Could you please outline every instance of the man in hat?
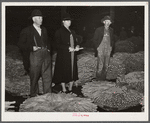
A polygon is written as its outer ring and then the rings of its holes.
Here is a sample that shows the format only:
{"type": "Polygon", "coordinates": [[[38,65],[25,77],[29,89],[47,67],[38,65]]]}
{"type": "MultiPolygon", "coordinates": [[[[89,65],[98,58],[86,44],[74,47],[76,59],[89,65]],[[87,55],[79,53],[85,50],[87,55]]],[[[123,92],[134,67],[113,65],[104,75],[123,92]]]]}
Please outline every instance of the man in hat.
{"type": "Polygon", "coordinates": [[[97,67],[96,78],[99,80],[104,80],[106,79],[106,75],[108,67],[110,56],[112,53],[112,49],[114,45],[113,36],[113,29],[109,27],[112,22],[112,20],[110,16],[106,16],[100,21],[105,25],[102,27],[100,27],[96,29],[93,40],[96,50],[97,48],[98,54],[97,67]]]}
{"type": "Polygon", "coordinates": [[[30,78],[30,96],[33,97],[38,95],[39,93],[38,81],[42,76],[43,88],[43,92],[44,94],[50,92],[51,92],[51,66],[50,47],[46,28],[42,26],[43,16],[40,10],[35,9],[35,10],[32,11],[30,18],[32,18],[34,24],[22,30],[18,44],[19,47],[25,52],[30,52],[29,61],[30,59],[30,70],[29,74],[30,78]]]}

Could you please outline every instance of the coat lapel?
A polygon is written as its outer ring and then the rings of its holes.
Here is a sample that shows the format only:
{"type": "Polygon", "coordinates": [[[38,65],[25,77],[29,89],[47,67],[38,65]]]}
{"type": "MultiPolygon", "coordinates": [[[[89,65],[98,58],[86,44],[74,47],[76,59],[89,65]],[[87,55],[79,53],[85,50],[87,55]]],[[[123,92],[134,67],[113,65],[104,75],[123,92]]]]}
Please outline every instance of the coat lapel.
{"type": "Polygon", "coordinates": [[[63,29],[67,32],[71,34],[71,33],[67,28],[63,26],[63,29]]]}

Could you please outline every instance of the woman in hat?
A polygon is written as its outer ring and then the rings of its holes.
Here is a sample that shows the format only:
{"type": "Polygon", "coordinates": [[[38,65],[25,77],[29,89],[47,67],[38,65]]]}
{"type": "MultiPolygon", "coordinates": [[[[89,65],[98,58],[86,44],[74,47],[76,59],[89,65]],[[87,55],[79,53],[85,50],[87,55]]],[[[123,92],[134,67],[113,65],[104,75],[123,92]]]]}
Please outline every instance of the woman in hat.
{"type": "Polygon", "coordinates": [[[112,18],[111,20],[110,16],[106,16],[100,21],[105,25],[102,27],[100,27],[96,29],[93,40],[96,48],[97,48],[98,54],[97,64],[96,79],[99,80],[104,80],[106,79],[106,75],[109,63],[110,56],[112,52],[113,44],[114,46],[113,37],[113,32],[112,28],[109,27],[112,22],[112,18]]]}
{"type": "Polygon", "coordinates": [[[55,84],[59,84],[61,83],[62,88],[62,92],[67,93],[72,91],[73,84],[78,78],[77,63],[77,59],[76,52],[79,51],[79,45],[77,45],[77,38],[75,32],[69,28],[71,25],[71,19],[69,14],[67,13],[65,13],[62,18],[62,27],[58,30],[56,31],[55,36],[56,45],[57,51],[57,55],[56,59],[55,68],[54,72],[53,81],[55,84]],[[69,87],[67,91],[66,87],[66,83],[69,83],[69,87]]]}

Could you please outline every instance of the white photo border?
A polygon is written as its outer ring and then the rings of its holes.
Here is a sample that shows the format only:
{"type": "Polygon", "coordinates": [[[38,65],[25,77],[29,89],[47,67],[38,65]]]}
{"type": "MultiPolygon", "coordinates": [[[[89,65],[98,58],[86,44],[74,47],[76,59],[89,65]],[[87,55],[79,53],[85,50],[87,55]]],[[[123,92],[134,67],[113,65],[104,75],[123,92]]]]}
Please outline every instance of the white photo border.
{"type": "Polygon", "coordinates": [[[1,6],[2,14],[2,26],[1,30],[2,38],[1,42],[2,54],[2,64],[1,87],[1,100],[2,98],[1,105],[1,120],[4,121],[148,121],[149,115],[149,105],[148,107],[149,102],[149,98],[148,94],[149,90],[149,78],[148,80],[149,74],[148,66],[149,60],[149,54],[148,50],[149,46],[149,39],[148,41],[149,35],[149,22],[148,18],[149,14],[149,8],[148,2],[2,2],[1,6]],[[145,14],[144,18],[145,22],[144,24],[145,40],[145,86],[144,84],[145,90],[145,111],[143,112],[137,113],[130,112],[132,113],[126,112],[119,112],[121,113],[113,112],[108,112],[110,113],[102,112],[94,112],[96,113],[90,112],[81,112],[76,114],[85,115],[89,115],[89,117],[75,117],[74,118],[73,113],[47,112],[46,113],[40,112],[13,112],[5,112],[4,107],[5,109],[5,94],[4,96],[5,90],[5,40],[5,25],[6,27],[5,12],[6,6],[55,6],[53,5],[58,6],[144,6],[145,10],[145,14]]]}

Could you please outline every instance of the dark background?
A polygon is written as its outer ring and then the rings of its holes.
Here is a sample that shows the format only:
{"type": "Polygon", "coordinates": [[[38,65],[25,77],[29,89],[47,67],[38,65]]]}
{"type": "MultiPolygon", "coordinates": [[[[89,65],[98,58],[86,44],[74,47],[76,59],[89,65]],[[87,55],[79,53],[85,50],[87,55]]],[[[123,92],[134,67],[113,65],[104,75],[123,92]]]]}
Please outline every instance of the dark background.
{"type": "MultiPolygon", "coordinates": [[[[110,26],[114,29],[115,35],[119,36],[119,33],[121,29],[121,27],[125,27],[125,28],[128,33],[132,25],[133,26],[134,26],[139,36],[144,37],[144,7],[142,6],[119,6],[115,7],[107,6],[65,6],[67,7],[61,6],[7,6],[6,9],[6,45],[7,45],[11,44],[16,45],[19,39],[19,35],[22,29],[32,24],[32,20],[28,19],[34,9],[40,9],[45,16],[43,20],[43,26],[44,26],[48,29],[48,34],[52,42],[54,42],[54,35],[57,29],[60,28],[61,24],[61,20],[62,8],[65,8],[66,12],[70,14],[73,19],[72,23],[71,28],[74,29],[77,34],[82,36],[84,40],[85,35],[89,39],[91,39],[93,35],[96,28],[103,25],[100,20],[106,15],[110,15],[112,14],[114,18],[114,23],[110,26]],[[86,27],[86,34],[84,33],[83,28],[86,27]]],[[[141,106],[138,106],[138,108],[136,107],[127,110],[128,113],[131,110],[133,112],[141,112],[141,106]]],[[[17,104],[15,105],[19,105],[22,101],[22,97],[13,97],[17,99],[12,99],[15,100],[19,100],[17,104]]],[[[9,98],[9,96],[6,92],[6,97],[9,98]]],[[[20,109],[15,109],[18,110],[20,109]]],[[[127,111],[122,111],[125,112],[127,111]]]]}
{"type": "Polygon", "coordinates": [[[18,43],[19,35],[22,29],[32,24],[32,20],[28,19],[34,9],[40,9],[45,16],[43,20],[43,25],[47,28],[49,37],[50,37],[51,41],[53,41],[55,32],[61,25],[61,18],[62,8],[65,8],[65,11],[69,13],[73,19],[72,23],[71,28],[74,29],[77,34],[82,36],[84,40],[85,33],[84,35],[84,33],[83,28],[86,27],[86,36],[91,39],[93,35],[96,28],[103,25],[100,20],[106,15],[112,15],[114,19],[114,23],[110,26],[114,28],[115,35],[119,36],[119,32],[120,32],[122,25],[128,33],[128,30],[129,32],[131,26],[134,26],[136,30],[141,37],[144,37],[144,6],[64,6],[13,6],[6,6],[6,44],[14,44],[18,43]]]}

